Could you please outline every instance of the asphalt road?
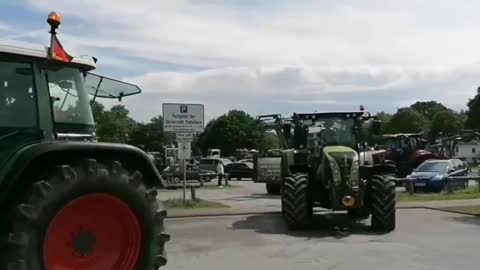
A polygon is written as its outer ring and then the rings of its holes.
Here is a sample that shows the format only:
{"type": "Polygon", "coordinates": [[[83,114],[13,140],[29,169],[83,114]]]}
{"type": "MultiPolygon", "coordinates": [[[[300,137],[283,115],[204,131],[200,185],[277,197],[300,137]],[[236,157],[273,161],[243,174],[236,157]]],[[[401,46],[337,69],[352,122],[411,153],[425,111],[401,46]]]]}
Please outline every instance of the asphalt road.
{"type": "MultiPolygon", "coordinates": [[[[229,183],[233,187],[218,189],[216,180],[205,185],[209,188],[201,188],[196,190],[196,197],[206,200],[218,201],[234,208],[238,208],[245,209],[245,211],[251,211],[259,208],[260,207],[266,211],[278,211],[280,208],[280,196],[268,195],[266,191],[265,183],[255,183],[249,180],[239,181],[230,181],[229,183]]],[[[175,198],[182,198],[182,189],[176,190],[159,190],[159,200],[165,200],[175,198]]],[[[187,189],[187,197],[190,198],[190,191],[187,189]]]]}
{"type": "Polygon", "coordinates": [[[166,222],[173,239],[167,244],[169,260],[165,270],[209,270],[224,269],[235,270],[256,269],[269,270],[354,269],[387,269],[391,270],[420,269],[463,269],[478,269],[478,257],[480,246],[480,218],[437,211],[419,209],[397,210],[397,230],[387,234],[374,233],[365,223],[353,223],[343,214],[320,214],[315,217],[315,229],[305,232],[292,232],[288,231],[280,215],[264,215],[177,219],[170,219],[166,222]]]}

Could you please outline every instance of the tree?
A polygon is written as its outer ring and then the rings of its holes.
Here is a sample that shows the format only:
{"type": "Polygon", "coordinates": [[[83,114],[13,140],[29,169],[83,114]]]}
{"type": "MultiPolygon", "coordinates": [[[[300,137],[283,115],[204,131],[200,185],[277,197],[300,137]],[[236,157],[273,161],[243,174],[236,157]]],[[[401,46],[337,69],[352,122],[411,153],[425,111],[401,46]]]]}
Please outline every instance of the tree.
{"type": "Polygon", "coordinates": [[[103,116],[105,107],[100,103],[96,101],[94,101],[91,105],[92,113],[95,120],[96,121],[97,121],[103,116]]]}
{"type": "Polygon", "coordinates": [[[127,143],[129,134],[136,125],[137,123],[132,119],[128,116],[129,112],[124,105],[118,105],[114,106],[108,111],[104,111],[103,105],[99,104],[102,106],[95,105],[94,114],[97,114],[95,121],[96,121],[96,125],[99,141],[112,142],[127,143]]]}
{"type": "Polygon", "coordinates": [[[434,115],[439,112],[442,111],[447,110],[447,107],[446,107],[442,104],[435,101],[418,101],[410,106],[410,108],[418,112],[423,115],[426,119],[431,120],[432,120],[434,115]]]}
{"type": "Polygon", "coordinates": [[[466,122],[465,124],[466,128],[473,129],[480,129],[480,86],[477,90],[477,93],[473,99],[470,99],[468,103],[467,102],[468,110],[466,114],[467,116],[466,122]]]}
{"type": "Polygon", "coordinates": [[[386,133],[416,133],[421,132],[428,133],[429,127],[430,127],[430,123],[422,114],[415,110],[408,108],[401,108],[394,114],[392,118],[387,125],[385,129],[386,133]]]}
{"type": "Polygon", "coordinates": [[[264,144],[262,148],[265,149],[276,149],[280,148],[280,143],[279,138],[275,133],[269,132],[265,132],[264,137],[264,144]]]}
{"type": "Polygon", "coordinates": [[[387,132],[386,131],[387,127],[393,116],[393,115],[388,113],[382,112],[380,112],[376,115],[381,122],[380,131],[382,134],[387,132]]]}
{"type": "Polygon", "coordinates": [[[163,118],[160,114],[159,116],[152,118],[148,124],[141,123],[137,124],[132,130],[129,136],[129,143],[133,145],[140,146],[147,151],[162,151],[163,145],[167,144],[172,143],[174,139],[172,135],[164,133],[163,128],[163,118]]]}
{"type": "Polygon", "coordinates": [[[442,135],[454,135],[458,133],[463,127],[463,120],[461,115],[453,110],[447,109],[448,110],[441,111],[436,113],[433,118],[430,131],[430,138],[435,139],[442,135]]]}
{"type": "Polygon", "coordinates": [[[243,148],[253,148],[261,150],[265,149],[265,132],[261,126],[248,114],[242,111],[232,110],[216,119],[210,121],[207,125],[204,132],[200,136],[198,143],[201,149],[204,153],[210,148],[220,148],[223,155],[233,155],[236,149],[243,148]]]}

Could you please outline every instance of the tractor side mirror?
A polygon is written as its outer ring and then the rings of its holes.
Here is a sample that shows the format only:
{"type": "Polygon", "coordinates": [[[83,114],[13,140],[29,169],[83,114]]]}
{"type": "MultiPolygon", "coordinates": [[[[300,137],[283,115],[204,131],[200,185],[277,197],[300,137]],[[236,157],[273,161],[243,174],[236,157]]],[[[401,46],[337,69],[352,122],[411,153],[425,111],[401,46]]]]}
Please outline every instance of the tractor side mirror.
{"type": "Polygon", "coordinates": [[[372,126],[372,130],[375,135],[380,135],[381,131],[381,121],[379,120],[373,120],[372,126]]]}

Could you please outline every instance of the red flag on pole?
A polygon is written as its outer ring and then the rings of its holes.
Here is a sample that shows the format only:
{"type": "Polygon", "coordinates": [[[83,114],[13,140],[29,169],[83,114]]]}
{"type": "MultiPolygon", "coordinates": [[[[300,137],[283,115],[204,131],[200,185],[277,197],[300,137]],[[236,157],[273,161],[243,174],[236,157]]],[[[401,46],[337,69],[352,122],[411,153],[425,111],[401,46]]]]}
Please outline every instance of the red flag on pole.
{"type": "Polygon", "coordinates": [[[52,35],[51,40],[51,46],[50,48],[51,58],[60,61],[68,63],[72,61],[73,57],[68,54],[63,48],[56,35],[52,35]]]}

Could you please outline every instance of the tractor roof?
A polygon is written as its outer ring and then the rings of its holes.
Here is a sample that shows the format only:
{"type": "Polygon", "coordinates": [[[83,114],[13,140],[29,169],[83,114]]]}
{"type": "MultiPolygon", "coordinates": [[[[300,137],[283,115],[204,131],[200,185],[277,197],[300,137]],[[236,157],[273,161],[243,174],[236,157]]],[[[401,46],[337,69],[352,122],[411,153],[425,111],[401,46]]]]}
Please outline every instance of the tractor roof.
{"type": "Polygon", "coordinates": [[[385,139],[391,139],[404,138],[409,137],[418,138],[423,136],[423,133],[400,133],[396,134],[384,134],[383,137],[385,139]]]}
{"type": "Polygon", "coordinates": [[[366,117],[370,117],[370,113],[361,111],[353,111],[349,112],[334,112],[312,113],[294,113],[293,119],[303,120],[307,120],[311,119],[312,120],[326,118],[344,118],[346,119],[351,118],[366,117]]]}
{"type": "MultiPolygon", "coordinates": [[[[27,56],[48,59],[48,47],[33,44],[24,42],[8,40],[0,40],[0,53],[4,53],[16,55],[27,56]]],[[[81,65],[84,69],[88,70],[92,70],[96,68],[95,62],[93,58],[88,56],[79,56],[72,59],[71,63],[81,65]]]]}

